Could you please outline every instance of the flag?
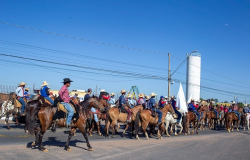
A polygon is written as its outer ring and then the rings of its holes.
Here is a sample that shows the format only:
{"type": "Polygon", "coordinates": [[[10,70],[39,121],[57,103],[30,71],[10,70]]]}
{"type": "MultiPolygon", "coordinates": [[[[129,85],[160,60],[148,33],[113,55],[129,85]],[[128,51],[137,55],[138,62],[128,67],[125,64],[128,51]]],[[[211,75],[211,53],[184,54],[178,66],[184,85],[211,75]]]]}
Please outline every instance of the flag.
{"type": "Polygon", "coordinates": [[[185,112],[188,112],[187,107],[187,106],[184,93],[181,83],[180,84],[179,90],[177,96],[176,107],[180,108],[181,109],[185,112]]]}

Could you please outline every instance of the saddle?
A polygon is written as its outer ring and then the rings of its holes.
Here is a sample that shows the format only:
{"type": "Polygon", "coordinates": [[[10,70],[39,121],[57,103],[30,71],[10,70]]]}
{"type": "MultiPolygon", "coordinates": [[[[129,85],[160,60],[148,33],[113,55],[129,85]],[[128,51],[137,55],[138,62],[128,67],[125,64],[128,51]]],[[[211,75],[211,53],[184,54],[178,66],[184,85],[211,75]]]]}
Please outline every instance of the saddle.
{"type": "Polygon", "coordinates": [[[198,114],[197,116],[196,112],[192,111],[187,111],[193,113],[196,120],[198,120],[198,114]]]}
{"type": "Polygon", "coordinates": [[[176,119],[178,118],[178,115],[176,113],[172,113],[173,118],[176,119]]]}
{"type": "Polygon", "coordinates": [[[14,102],[14,106],[18,108],[20,108],[22,105],[15,97],[14,102]]]}
{"type": "MultiPolygon", "coordinates": [[[[57,104],[57,109],[58,111],[62,111],[66,113],[68,113],[68,112],[64,106],[64,105],[59,102],[57,104]]],[[[70,103],[69,103],[74,110],[74,113],[76,113],[75,107],[70,103]]]]}
{"type": "Polygon", "coordinates": [[[153,110],[149,109],[148,110],[150,115],[155,118],[156,116],[156,114],[153,110]]]}

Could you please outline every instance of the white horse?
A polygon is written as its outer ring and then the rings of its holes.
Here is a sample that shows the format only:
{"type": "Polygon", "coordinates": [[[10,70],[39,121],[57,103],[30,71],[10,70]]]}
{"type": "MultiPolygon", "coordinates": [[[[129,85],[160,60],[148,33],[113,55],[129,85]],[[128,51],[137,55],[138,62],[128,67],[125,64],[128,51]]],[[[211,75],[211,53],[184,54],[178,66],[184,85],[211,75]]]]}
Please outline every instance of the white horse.
{"type": "Polygon", "coordinates": [[[250,130],[249,125],[250,117],[250,113],[247,113],[246,116],[247,126],[248,130],[250,130]]]}
{"type": "MultiPolygon", "coordinates": [[[[169,112],[168,112],[165,118],[166,127],[165,125],[165,127],[167,136],[170,137],[171,137],[168,132],[169,123],[170,124],[175,124],[175,134],[176,136],[181,134],[181,133],[183,129],[182,122],[182,116],[179,123],[177,124],[176,125],[177,119],[174,119],[171,113],[169,112]],[[177,126],[179,126],[181,128],[179,133],[177,135],[177,126]]],[[[183,115],[185,115],[185,112],[181,109],[177,110],[183,115]]]]}
{"type": "Polygon", "coordinates": [[[14,103],[13,105],[12,101],[7,100],[9,101],[4,101],[2,105],[2,111],[0,117],[0,119],[5,116],[6,116],[5,120],[5,124],[7,124],[7,127],[10,131],[11,129],[8,123],[9,117],[10,114],[14,112],[17,112],[18,111],[16,107],[15,109],[14,103]]]}

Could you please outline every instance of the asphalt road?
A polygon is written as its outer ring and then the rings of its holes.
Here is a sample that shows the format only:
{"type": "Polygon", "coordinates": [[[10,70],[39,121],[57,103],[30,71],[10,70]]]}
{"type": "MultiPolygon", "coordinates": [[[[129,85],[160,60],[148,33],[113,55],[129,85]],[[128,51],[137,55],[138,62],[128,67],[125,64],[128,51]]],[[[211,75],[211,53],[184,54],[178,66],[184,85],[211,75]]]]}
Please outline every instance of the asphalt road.
{"type": "MultiPolygon", "coordinates": [[[[43,139],[44,145],[49,151],[45,152],[40,151],[36,148],[31,148],[30,145],[34,140],[34,136],[29,136],[28,134],[24,133],[23,126],[17,126],[13,123],[11,123],[12,130],[7,130],[2,119],[0,121],[0,159],[19,159],[17,160],[26,159],[69,159],[73,160],[78,159],[117,159],[121,160],[126,159],[181,159],[195,159],[199,160],[216,159],[249,159],[250,153],[250,131],[244,131],[229,133],[223,129],[217,130],[211,130],[199,131],[199,135],[195,134],[186,136],[182,135],[178,136],[167,137],[164,135],[162,141],[153,135],[149,140],[145,140],[145,136],[141,134],[140,136],[141,140],[132,139],[130,133],[123,139],[119,134],[114,138],[109,138],[95,134],[91,137],[89,139],[94,151],[87,151],[87,147],[84,138],[80,132],[78,131],[76,136],[71,139],[70,144],[72,151],[68,152],[63,149],[68,136],[64,131],[66,129],[58,129],[56,133],[52,133],[51,131],[46,132],[43,139]]],[[[123,130],[119,130],[120,135],[123,130]]]]}

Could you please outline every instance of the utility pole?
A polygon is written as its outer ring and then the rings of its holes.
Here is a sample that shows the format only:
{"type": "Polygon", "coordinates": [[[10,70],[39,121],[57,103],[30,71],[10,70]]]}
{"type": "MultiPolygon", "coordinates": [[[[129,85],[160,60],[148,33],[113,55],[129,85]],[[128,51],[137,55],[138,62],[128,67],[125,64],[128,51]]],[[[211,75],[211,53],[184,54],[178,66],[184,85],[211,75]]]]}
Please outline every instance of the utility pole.
{"type": "Polygon", "coordinates": [[[170,53],[168,53],[168,61],[169,59],[168,66],[168,97],[170,100],[170,88],[171,78],[170,65],[170,53]]]}
{"type": "Polygon", "coordinates": [[[97,96],[97,84],[96,87],[96,95],[94,96],[97,96]]]}

